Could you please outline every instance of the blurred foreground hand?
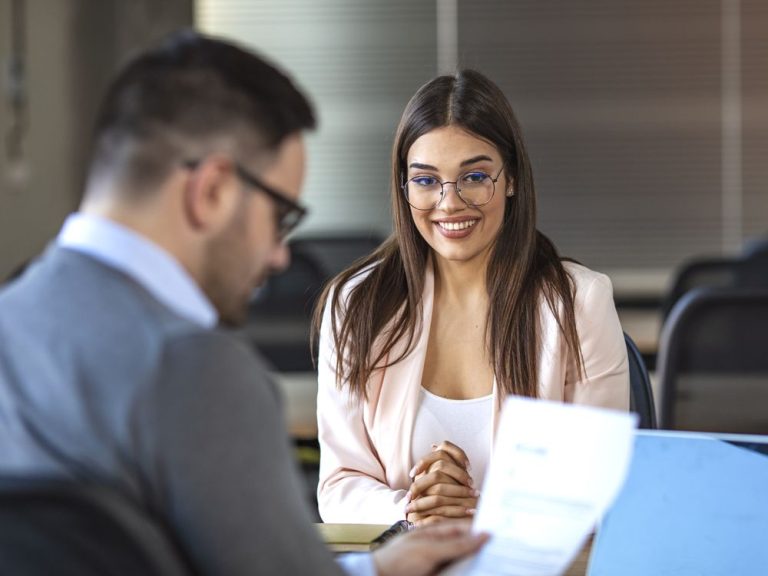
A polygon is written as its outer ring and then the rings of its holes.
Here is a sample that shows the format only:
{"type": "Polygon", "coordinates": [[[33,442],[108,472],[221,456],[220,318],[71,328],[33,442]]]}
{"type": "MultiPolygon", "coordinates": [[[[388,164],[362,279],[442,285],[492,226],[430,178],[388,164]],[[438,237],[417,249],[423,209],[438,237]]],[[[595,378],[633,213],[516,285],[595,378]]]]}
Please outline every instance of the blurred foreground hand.
{"type": "Polygon", "coordinates": [[[471,523],[466,521],[445,521],[417,529],[394,538],[372,553],[378,576],[424,576],[435,573],[439,569],[451,562],[478,551],[489,538],[488,534],[474,534],[470,533],[471,523]]]}

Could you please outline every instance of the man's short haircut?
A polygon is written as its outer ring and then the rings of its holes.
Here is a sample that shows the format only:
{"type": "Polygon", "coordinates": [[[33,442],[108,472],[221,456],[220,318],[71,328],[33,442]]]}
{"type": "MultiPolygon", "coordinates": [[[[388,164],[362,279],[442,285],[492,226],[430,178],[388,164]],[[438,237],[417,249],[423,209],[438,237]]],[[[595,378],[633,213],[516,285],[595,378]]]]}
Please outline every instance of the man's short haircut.
{"type": "Polygon", "coordinates": [[[216,152],[235,155],[241,161],[255,160],[253,156],[274,151],[287,136],[316,126],[311,104],[286,75],[258,56],[222,40],[210,38],[188,29],[168,36],[157,48],[142,54],[126,66],[110,86],[100,109],[94,133],[94,147],[90,169],[90,179],[106,174],[116,179],[120,189],[138,194],[160,183],[180,164],[216,152]]]}

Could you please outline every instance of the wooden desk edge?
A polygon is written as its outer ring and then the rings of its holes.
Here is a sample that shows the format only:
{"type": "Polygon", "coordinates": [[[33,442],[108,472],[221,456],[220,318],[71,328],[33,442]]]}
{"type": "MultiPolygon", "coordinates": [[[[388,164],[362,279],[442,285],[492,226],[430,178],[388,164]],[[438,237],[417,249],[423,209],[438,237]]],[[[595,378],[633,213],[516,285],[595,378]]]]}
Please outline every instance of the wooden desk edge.
{"type": "MultiPolygon", "coordinates": [[[[317,523],[315,525],[320,533],[322,538],[331,551],[335,553],[354,552],[365,552],[370,550],[370,542],[390,526],[386,525],[370,524],[349,524],[317,523]]],[[[586,576],[594,537],[590,537],[587,541],[565,573],[565,576],[586,576]]]]}

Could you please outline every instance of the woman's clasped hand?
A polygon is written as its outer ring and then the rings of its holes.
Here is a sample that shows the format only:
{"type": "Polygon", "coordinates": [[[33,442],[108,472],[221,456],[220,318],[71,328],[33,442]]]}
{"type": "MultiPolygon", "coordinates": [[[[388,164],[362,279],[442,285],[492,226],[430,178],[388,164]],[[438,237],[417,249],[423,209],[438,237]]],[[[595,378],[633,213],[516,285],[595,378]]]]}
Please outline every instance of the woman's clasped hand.
{"type": "Polygon", "coordinates": [[[417,525],[424,525],[450,518],[471,518],[475,513],[480,493],[472,478],[470,462],[463,450],[451,442],[445,441],[440,444],[432,446],[432,451],[418,462],[411,470],[409,474],[412,480],[407,496],[406,519],[417,525]]]}

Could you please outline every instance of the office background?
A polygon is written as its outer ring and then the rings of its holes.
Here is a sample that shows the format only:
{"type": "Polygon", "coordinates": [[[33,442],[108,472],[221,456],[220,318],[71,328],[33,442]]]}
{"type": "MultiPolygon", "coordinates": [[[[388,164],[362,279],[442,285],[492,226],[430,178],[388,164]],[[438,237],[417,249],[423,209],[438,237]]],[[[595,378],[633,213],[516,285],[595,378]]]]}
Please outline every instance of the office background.
{"type": "MultiPolygon", "coordinates": [[[[95,108],[111,76],[130,56],[178,27],[189,26],[237,40],[278,62],[309,92],[319,111],[320,129],[309,137],[309,169],[305,198],[312,212],[298,237],[385,236],[390,232],[389,197],[390,147],[401,112],[415,89],[437,74],[468,66],[483,71],[504,89],[522,125],[534,169],[540,208],[540,228],[554,240],[561,252],[611,276],[623,327],[638,343],[653,370],[662,320],[662,298],[676,269],[696,255],[734,256],[753,240],[768,235],[768,1],[759,0],[0,0],[0,280],[41,251],[80,199],[95,108]]],[[[768,295],[757,306],[735,307],[736,299],[683,331],[677,358],[652,375],[657,410],[661,399],[659,381],[676,382],[677,424],[713,430],[767,433],[765,340],[752,337],[763,333],[768,313],[768,295]],[[705,345],[690,355],[684,339],[705,345]],[[701,390],[690,373],[704,373],[701,390]]],[[[288,421],[306,477],[307,496],[312,497],[317,478],[315,402],[316,382],[308,357],[306,312],[289,301],[290,311],[268,302],[254,313],[247,335],[262,350],[275,343],[271,353],[286,400],[288,421]]]]}
{"type": "Polygon", "coordinates": [[[45,248],[68,213],[76,209],[81,194],[95,109],[111,76],[126,60],[170,31],[186,25],[237,40],[281,64],[312,97],[320,114],[320,129],[309,136],[309,169],[304,198],[312,211],[294,246],[296,267],[261,291],[243,335],[273,363],[286,400],[287,422],[307,478],[307,493],[311,499],[317,477],[315,397],[316,381],[308,348],[309,311],[322,281],[390,231],[389,180],[391,145],[402,109],[417,88],[437,74],[468,66],[483,71],[504,89],[522,125],[534,169],[540,208],[540,228],[554,240],[562,253],[612,277],[622,327],[636,341],[649,369],[659,417],[663,390],[673,390],[664,405],[680,406],[676,418],[691,427],[686,415],[697,414],[704,430],[766,431],[764,344],[748,340],[765,322],[768,306],[725,311],[728,318],[703,322],[701,330],[688,329],[683,338],[699,335],[706,346],[694,354],[680,352],[680,357],[705,358],[704,384],[676,376],[701,369],[669,361],[654,372],[670,279],[683,263],[698,255],[736,256],[753,240],[768,234],[768,2],[753,0],[0,0],[0,280],[45,248]]]}
{"type": "Polygon", "coordinates": [[[757,0],[586,0],[574,2],[547,0],[197,0],[0,0],[0,56],[3,66],[0,88],[0,277],[39,251],[78,202],[94,108],[112,71],[135,51],[177,26],[194,25],[207,32],[234,38],[278,61],[312,94],[321,118],[320,130],[310,138],[310,168],[305,197],[312,210],[304,234],[337,231],[390,232],[388,179],[391,140],[402,108],[417,87],[434,75],[461,66],[477,67],[501,85],[515,108],[531,152],[540,203],[540,228],[554,239],[562,252],[611,275],[620,294],[660,293],[676,265],[696,254],[736,254],[745,242],[768,231],[768,57],[768,4],[757,0]]]}

